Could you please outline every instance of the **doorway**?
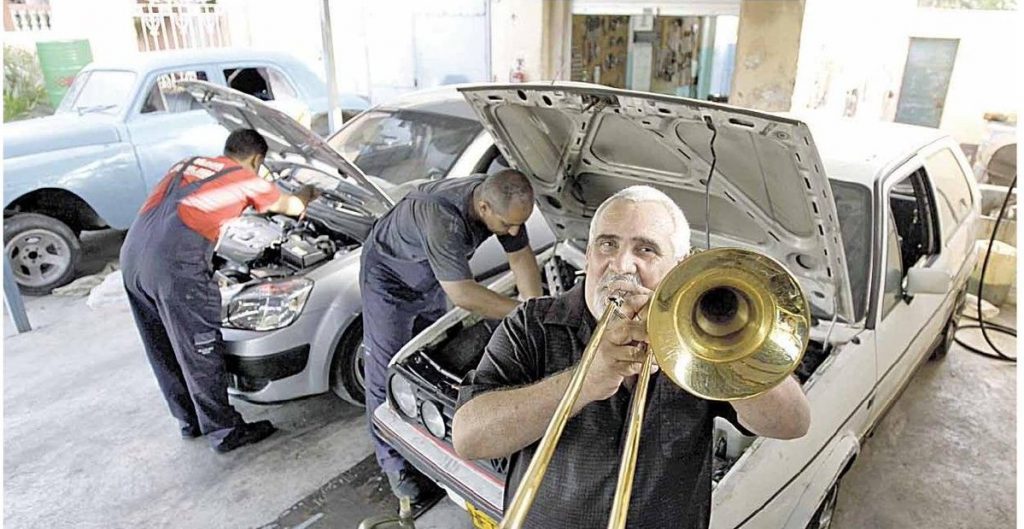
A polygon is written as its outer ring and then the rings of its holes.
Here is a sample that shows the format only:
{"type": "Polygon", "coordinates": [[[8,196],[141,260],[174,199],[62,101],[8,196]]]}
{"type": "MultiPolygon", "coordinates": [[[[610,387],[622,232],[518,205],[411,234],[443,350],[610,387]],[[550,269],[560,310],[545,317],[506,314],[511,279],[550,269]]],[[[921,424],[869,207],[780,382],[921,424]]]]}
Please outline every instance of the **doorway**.
{"type": "Polygon", "coordinates": [[[938,128],[940,124],[950,80],[959,43],[957,39],[911,38],[895,118],[895,122],[938,128]]]}

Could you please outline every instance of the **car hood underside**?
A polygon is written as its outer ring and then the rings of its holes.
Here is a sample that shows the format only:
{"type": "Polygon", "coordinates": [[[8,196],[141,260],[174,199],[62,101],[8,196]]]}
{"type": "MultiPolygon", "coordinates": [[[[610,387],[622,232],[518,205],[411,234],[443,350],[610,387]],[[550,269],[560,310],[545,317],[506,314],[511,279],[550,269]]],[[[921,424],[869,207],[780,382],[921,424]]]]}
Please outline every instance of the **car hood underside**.
{"type": "Polygon", "coordinates": [[[586,241],[591,218],[602,201],[625,187],[640,184],[656,187],[673,199],[683,210],[693,231],[693,246],[704,247],[707,228],[705,200],[712,163],[715,175],[710,179],[711,245],[742,247],[768,254],[782,263],[797,277],[809,300],[820,312],[849,320],[853,313],[838,217],[828,181],[807,124],[791,118],[683,98],[627,91],[579,83],[511,84],[460,87],[508,161],[531,178],[539,206],[559,240],[586,241]]]}

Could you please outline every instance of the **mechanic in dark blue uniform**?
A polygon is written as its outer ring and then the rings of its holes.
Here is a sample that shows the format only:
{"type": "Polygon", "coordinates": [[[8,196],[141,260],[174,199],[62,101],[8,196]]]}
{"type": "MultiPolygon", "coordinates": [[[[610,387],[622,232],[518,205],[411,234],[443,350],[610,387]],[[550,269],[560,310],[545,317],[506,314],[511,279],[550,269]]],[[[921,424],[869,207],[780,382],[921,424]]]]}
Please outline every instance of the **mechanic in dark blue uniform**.
{"type": "Polygon", "coordinates": [[[475,282],[468,262],[477,247],[492,235],[496,235],[507,255],[522,299],[542,295],[539,269],[524,225],[533,210],[533,190],[525,176],[515,170],[508,169],[488,176],[480,175],[426,183],[408,195],[376,223],[362,250],[361,275],[365,355],[366,407],[377,458],[396,496],[412,498],[414,504],[421,500],[432,484],[405,462],[397,452],[372,431],[372,412],[385,401],[386,372],[389,361],[414,335],[447,312],[446,295],[455,305],[493,319],[504,318],[520,301],[496,293],[475,282]]]}
{"type": "Polygon", "coordinates": [[[233,131],[226,141],[223,157],[196,157],[175,164],[143,205],[121,248],[120,261],[129,302],[149,360],[172,415],[179,420],[182,438],[207,437],[213,449],[222,453],[264,439],[276,430],[268,420],[246,423],[228,401],[222,337],[220,332],[221,296],[211,272],[211,258],[221,227],[250,206],[261,212],[271,211],[295,216],[301,214],[316,192],[307,186],[297,196],[280,192],[276,185],[256,175],[268,149],[266,141],[253,129],[233,131]]]}

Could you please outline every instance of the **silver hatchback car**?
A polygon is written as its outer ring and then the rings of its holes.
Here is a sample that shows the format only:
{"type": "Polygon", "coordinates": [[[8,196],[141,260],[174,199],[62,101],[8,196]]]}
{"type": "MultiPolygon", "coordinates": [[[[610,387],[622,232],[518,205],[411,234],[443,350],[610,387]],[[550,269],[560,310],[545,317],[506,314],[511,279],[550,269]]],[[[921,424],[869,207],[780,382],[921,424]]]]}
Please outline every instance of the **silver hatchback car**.
{"type": "MultiPolygon", "coordinates": [[[[223,231],[215,257],[215,271],[224,300],[223,335],[227,345],[226,361],[231,378],[231,396],[258,403],[278,402],[331,391],[342,399],[361,406],[364,398],[360,285],[358,281],[361,244],[374,221],[417,184],[432,179],[464,177],[476,173],[492,173],[508,166],[464,98],[453,89],[413,94],[363,112],[326,141],[276,109],[240,92],[202,82],[185,82],[186,89],[227,129],[257,128],[271,145],[266,166],[285,190],[312,183],[323,192],[311,205],[305,219],[297,220],[277,215],[245,215],[223,231]]],[[[484,280],[509,269],[504,252],[493,238],[478,249],[470,264],[478,279],[484,280]]],[[[553,244],[554,236],[537,210],[527,223],[532,246],[538,251],[553,244]]]]}

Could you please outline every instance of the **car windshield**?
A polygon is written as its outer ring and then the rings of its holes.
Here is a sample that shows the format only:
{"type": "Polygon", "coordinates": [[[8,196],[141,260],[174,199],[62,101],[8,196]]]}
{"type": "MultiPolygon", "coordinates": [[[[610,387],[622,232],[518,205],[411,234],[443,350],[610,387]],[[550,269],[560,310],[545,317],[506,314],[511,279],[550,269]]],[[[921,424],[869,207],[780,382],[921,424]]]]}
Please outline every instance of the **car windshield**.
{"type": "Polygon", "coordinates": [[[135,73],[126,71],[102,70],[94,70],[77,75],[61,102],[57,112],[64,112],[116,114],[120,111],[123,105],[131,99],[131,92],[135,79],[135,73]]]}
{"type": "Polygon", "coordinates": [[[421,111],[376,109],[364,113],[342,128],[328,143],[367,174],[381,178],[394,186],[413,180],[444,177],[460,155],[483,128],[474,120],[453,116],[421,111]]]}
{"type": "MultiPolygon", "coordinates": [[[[854,307],[854,322],[864,318],[867,299],[871,252],[871,191],[866,187],[853,183],[831,180],[830,182],[838,214],[854,307]]],[[[830,317],[833,311],[829,309],[830,317]]]]}

